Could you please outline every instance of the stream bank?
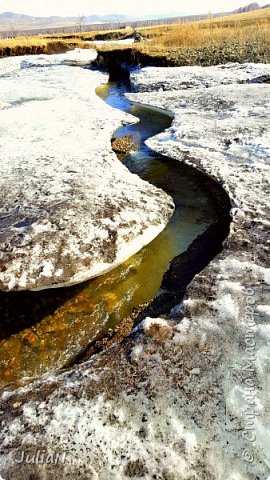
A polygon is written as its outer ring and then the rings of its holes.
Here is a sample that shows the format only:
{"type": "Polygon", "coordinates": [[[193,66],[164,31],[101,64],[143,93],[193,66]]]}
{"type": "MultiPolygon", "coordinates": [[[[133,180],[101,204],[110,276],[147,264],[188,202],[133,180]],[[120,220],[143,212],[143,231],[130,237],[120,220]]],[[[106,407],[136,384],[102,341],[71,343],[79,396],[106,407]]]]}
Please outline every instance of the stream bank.
{"type": "MultiPolygon", "coordinates": [[[[141,122],[134,125],[128,125],[117,130],[112,137],[113,142],[129,139],[129,143],[137,146],[132,153],[117,153],[119,158],[129,169],[133,173],[161,188],[173,198],[176,208],[174,215],[160,237],[166,237],[169,233],[170,242],[165,244],[161,248],[167,249],[169,244],[173,254],[170,261],[164,268],[159,289],[153,299],[146,302],[137,304],[130,315],[119,322],[96,339],[78,358],[80,362],[105,349],[116,341],[120,341],[127,336],[138,323],[148,316],[156,317],[168,314],[173,307],[181,302],[187,286],[195,275],[201,271],[222,249],[222,245],[229,232],[231,203],[228,195],[216,180],[161,154],[157,156],[145,143],[148,138],[167,128],[171,125],[172,119],[164,112],[149,109],[143,106],[133,105],[125,98],[125,93],[131,90],[131,86],[127,80],[123,79],[118,82],[111,82],[98,88],[96,93],[110,105],[123,111],[138,116],[141,122]],[[193,238],[188,233],[189,242],[185,242],[186,248],[181,247],[184,237],[187,233],[185,223],[180,219],[184,211],[191,208],[194,212],[197,208],[202,209],[203,215],[202,219],[197,218],[196,223],[202,223],[202,231],[197,230],[193,238]],[[200,203],[202,194],[207,200],[207,206],[200,203]],[[192,192],[187,193],[190,187],[192,192]]],[[[153,276],[156,277],[156,268],[152,266],[153,276]]],[[[148,284],[152,277],[148,275],[148,284]]]]}

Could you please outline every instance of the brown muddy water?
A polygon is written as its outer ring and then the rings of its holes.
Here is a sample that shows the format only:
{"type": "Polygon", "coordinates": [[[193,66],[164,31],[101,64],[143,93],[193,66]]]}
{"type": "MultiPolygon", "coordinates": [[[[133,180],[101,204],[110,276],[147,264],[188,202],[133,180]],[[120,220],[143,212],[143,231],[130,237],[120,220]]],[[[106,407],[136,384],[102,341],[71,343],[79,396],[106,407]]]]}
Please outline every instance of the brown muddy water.
{"type": "Polygon", "coordinates": [[[124,159],[124,163],[132,172],[169,193],[173,198],[176,208],[173,217],[163,232],[152,242],[120,266],[107,274],[74,287],[35,292],[0,293],[0,314],[1,322],[0,345],[0,385],[17,384],[26,378],[31,378],[70,365],[87,347],[90,343],[125,318],[129,317],[135,308],[150,301],[159,291],[163,276],[173,258],[186,250],[193,240],[217,219],[217,212],[211,193],[205,183],[205,178],[203,174],[174,160],[156,154],[144,145],[145,140],[169,127],[172,121],[168,115],[145,108],[132,105],[123,97],[128,88],[124,83],[109,83],[97,89],[97,94],[112,106],[131,113],[140,119],[139,123],[123,127],[114,133],[114,137],[131,135],[134,143],[139,148],[124,159]]]}

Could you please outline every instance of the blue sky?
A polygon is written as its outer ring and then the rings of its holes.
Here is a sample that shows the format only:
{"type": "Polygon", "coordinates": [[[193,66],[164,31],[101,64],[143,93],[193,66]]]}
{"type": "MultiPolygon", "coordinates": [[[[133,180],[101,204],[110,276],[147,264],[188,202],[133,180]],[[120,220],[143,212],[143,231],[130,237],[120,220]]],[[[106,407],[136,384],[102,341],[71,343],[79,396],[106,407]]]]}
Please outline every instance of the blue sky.
{"type": "MultiPolygon", "coordinates": [[[[18,13],[23,13],[32,15],[43,16],[57,15],[66,16],[76,16],[82,14],[101,14],[118,13],[127,14],[133,16],[140,16],[152,14],[158,15],[206,13],[228,11],[247,5],[252,0],[223,0],[219,1],[215,0],[190,0],[189,2],[182,0],[137,0],[132,2],[125,0],[107,0],[103,1],[99,0],[65,0],[61,1],[53,0],[0,0],[0,12],[7,11],[12,11],[18,13]]],[[[262,5],[268,2],[265,0],[265,2],[257,2],[262,5]]]]}

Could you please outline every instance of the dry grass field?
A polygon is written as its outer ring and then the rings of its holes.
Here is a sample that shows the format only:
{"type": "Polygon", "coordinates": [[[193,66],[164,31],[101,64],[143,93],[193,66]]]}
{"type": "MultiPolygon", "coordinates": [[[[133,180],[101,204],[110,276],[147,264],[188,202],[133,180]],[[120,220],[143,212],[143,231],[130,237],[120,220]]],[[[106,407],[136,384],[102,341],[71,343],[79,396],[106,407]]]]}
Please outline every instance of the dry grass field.
{"type": "Polygon", "coordinates": [[[143,46],[152,50],[158,50],[167,51],[172,48],[195,48],[207,45],[219,45],[225,42],[239,42],[252,41],[270,45],[270,8],[231,16],[226,16],[215,18],[209,17],[208,19],[198,22],[179,23],[174,25],[168,26],[151,27],[141,30],[142,35],[152,40],[143,46]]]}
{"type": "MultiPolygon", "coordinates": [[[[146,57],[151,57],[157,60],[161,58],[167,60],[169,65],[187,65],[200,64],[205,65],[235,61],[253,61],[270,62],[270,8],[245,13],[215,18],[209,16],[207,20],[192,22],[181,22],[171,25],[139,28],[138,32],[144,37],[144,41],[133,45],[132,49],[140,55],[146,57]]],[[[0,40],[0,56],[19,55],[33,53],[52,53],[69,50],[75,47],[89,48],[88,40],[112,39],[116,40],[125,38],[133,32],[129,30],[121,30],[97,32],[83,32],[79,34],[30,37],[19,37],[12,39],[0,40]]],[[[107,45],[97,45],[98,51],[106,51],[115,49],[114,45],[107,45]]],[[[127,49],[132,47],[125,45],[118,45],[117,49],[127,49]]]]}
{"type": "MultiPolygon", "coordinates": [[[[270,8],[245,13],[215,18],[209,16],[207,20],[192,22],[180,22],[176,24],[142,28],[137,30],[145,38],[143,42],[134,45],[134,49],[140,58],[148,58],[151,65],[151,58],[154,64],[165,65],[207,65],[230,62],[242,62],[249,61],[270,63],[270,8]]],[[[114,46],[99,46],[98,50],[103,51],[113,50],[114,46]]],[[[127,46],[117,46],[122,49],[127,46]]]]}
{"type": "Polygon", "coordinates": [[[80,40],[80,38],[67,39],[63,38],[48,38],[41,36],[30,37],[19,37],[8,39],[0,39],[0,57],[30,54],[48,54],[64,52],[68,50],[72,49],[76,47],[84,48],[84,42],[80,40]]]}

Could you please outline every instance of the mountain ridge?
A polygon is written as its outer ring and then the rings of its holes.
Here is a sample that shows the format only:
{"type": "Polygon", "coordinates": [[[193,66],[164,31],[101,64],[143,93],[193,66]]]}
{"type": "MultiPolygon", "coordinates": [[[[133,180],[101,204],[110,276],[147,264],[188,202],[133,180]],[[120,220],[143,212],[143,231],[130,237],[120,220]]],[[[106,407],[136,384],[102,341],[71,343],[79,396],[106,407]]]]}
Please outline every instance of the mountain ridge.
{"type": "Polygon", "coordinates": [[[262,8],[257,2],[252,2],[247,5],[243,7],[241,7],[233,11],[232,13],[244,13],[255,10],[262,8]]]}
{"type": "MultiPolygon", "coordinates": [[[[114,24],[114,28],[117,28],[117,24],[148,20],[149,21],[156,19],[164,20],[168,18],[167,16],[155,15],[152,16],[148,15],[135,18],[127,15],[119,14],[95,15],[61,16],[34,16],[7,11],[0,13],[0,32],[13,34],[23,32],[23,34],[28,34],[24,32],[35,30],[39,30],[66,28],[70,30],[73,26],[75,31],[82,28],[97,24],[108,24],[108,28],[111,28],[109,24],[114,24]]],[[[237,14],[270,7],[269,3],[261,7],[257,2],[252,2],[245,6],[224,14],[237,14]]],[[[186,19],[191,18],[197,19],[207,17],[206,13],[199,15],[175,15],[169,18],[181,18],[186,19]]],[[[219,12],[213,15],[220,15],[219,12]]]]}
{"type": "Polygon", "coordinates": [[[52,16],[40,17],[16,13],[7,11],[0,13],[0,31],[14,31],[12,32],[35,29],[58,28],[63,27],[61,28],[76,26],[80,25],[109,23],[126,22],[135,20],[134,18],[126,15],[115,14],[101,15],[88,15],[68,16],[64,17],[58,16],[52,16]]]}

